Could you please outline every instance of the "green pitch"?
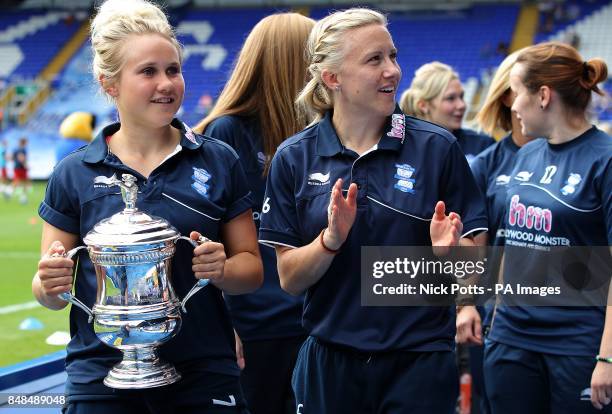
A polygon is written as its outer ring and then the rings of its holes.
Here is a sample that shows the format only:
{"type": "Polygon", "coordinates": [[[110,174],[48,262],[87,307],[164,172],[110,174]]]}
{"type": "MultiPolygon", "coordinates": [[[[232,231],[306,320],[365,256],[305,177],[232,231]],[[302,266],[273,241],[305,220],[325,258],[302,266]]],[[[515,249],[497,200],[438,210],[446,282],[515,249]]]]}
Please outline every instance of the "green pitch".
{"type": "Polygon", "coordinates": [[[31,291],[31,282],[36,269],[39,256],[42,222],[37,213],[38,206],[43,197],[46,183],[34,182],[26,204],[21,204],[18,198],[14,196],[9,199],[0,194],[0,366],[3,367],[64,349],[64,346],[54,346],[46,344],[45,339],[56,331],[68,331],[68,307],[61,311],[52,311],[40,306],[33,308],[7,312],[6,306],[19,305],[34,301],[31,291]],[[19,326],[22,321],[30,316],[42,322],[43,328],[39,330],[20,330],[19,326]]]}

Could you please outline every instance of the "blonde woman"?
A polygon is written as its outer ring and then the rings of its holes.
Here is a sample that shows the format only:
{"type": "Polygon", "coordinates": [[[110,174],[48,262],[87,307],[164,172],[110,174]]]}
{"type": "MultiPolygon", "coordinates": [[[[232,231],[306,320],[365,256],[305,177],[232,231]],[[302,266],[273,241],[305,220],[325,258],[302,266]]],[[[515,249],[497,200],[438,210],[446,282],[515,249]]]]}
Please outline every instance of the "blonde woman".
{"type": "MultiPolygon", "coordinates": [[[[258,227],[264,205],[265,182],[271,160],[280,142],[306,127],[306,115],[293,103],[306,81],[307,69],[304,54],[306,41],[314,24],[313,20],[297,13],[282,13],[265,17],[253,29],[245,41],[230,78],[211,112],[195,129],[229,144],[235,149],[246,172],[249,186],[255,198],[254,220],[258,227]]],[[[244,368],[241,373],[241,382],[251,414],[295,414],[295,405],[290,381],[298,351],[306,336],[301,323],[303,296],[292,296],[280,289],[275,252],[271,247],[259,245],[264,266],[264,284],[257,292],[248,295],[226,296],[235,328],[243,345],[244,368]]]]}
{"type": "Polygon", "coordinates": [[[405,116],[396,105],[395,96],[402,75],[396,60],[397,53],[384,16],[372,10],[358,8],[334,13],[316,23],[308,41],[308,62],[311,78],[297,99],[316,115],[317,122],[280,145],[272,161],[268,177],[259,241],[276,247],[279,275],[282,288],[296,296],[306,291],[303,322],[309,336],[300,350],[293,378],[298,413],[328,414],[393,412],[402,413],[451,413],[456,402],[458,385],[454,354],[454,311],[448,307],[366,307],[361,305],[360,258],[362,246],[411,245],[447,246],[472,243],[469,236],[487,227],[481,198],[464,156],[455,140],[448,131],[423,121],[405,116]]]}
{"type": "Polygon", "coordinates": [[[435,61],[423,65],[416,71],[410,87],[401,95],[400,106],[406,114],[432,122],[445,128],[453,133],[469,161],[476,155],[495,142],[490,136],[479,134],[472,130],[461,128],[463,118],[467,109],[464,99],[464,90],[458,75],[451,66],[435,61]]]}
{"type": "MultiPolygon", "coordinates": [[[[182,101],[185,87],[181,71],[181,48],[165,15],[158,7],[144,0],[109,0],[102,5],[92,23],[91,38],[94,55],[93,71],[103,90],[116,105],[121,122],[107,126],[88,146],[67,156],[55,168],[38,212],[44,220],[41,248],[42,256],[32,283],[33,293],[39,302],[50,309],[63,309],[67,304],[56,295],[72,290],[74,261],[57,255],[76,246],[97,222],[123,209],[121,197],[114,188],[99,184],[99,178],[128,173],[136,177],[139,188],[138,207],[151,214],[163,217],[181,232],[195,238],[201,234],[212,240],[193,249],[186,246],[178,247],[172,263],[172,283],[178,297],[184,297],[196,279],[208,278],[212,285],[193,297],[187,306],[188,312],[176,337],[159,348],[160,357],[174,365],[183,377],[172,385],[153,389],[119,391],[106,387],[102,381],[112,366],[121,360],[121,353],[98,339],[84,312],[73,307],[70,314],[71,340],[67,348],[66,413],[247,413],[239,382],[239,371],[235,358],[233,328],[221,294],[247,294],[258,288],[262,280],[262,268],[251,211],[251,198],[245,176],[236,154],[223,143],[198,135],[174,117],[182,101]]],[[[75,281],[75,295],[91,308],[96,298],[97,286],[93,265],[86,255],[81,255],[75,281]]],[[[144,377],[143,385],[158,386],[157,378],[144,377]]]]}

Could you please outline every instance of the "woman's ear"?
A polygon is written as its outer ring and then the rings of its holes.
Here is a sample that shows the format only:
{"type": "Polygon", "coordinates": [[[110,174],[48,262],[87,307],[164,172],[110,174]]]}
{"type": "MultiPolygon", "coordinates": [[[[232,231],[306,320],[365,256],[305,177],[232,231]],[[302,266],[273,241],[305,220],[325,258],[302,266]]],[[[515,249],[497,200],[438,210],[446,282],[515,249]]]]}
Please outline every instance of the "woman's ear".
{"type": "Polygon", "coordinates": [[[113,82],[109,81],[104,75],[99,75],[98,80],[103,90],[110,96],[114,98],[116,98],[118,94],[117,88],[115,87],[113,82]]]}
{"type": "Polygon", "coordinates": [[[538,92],[538,96],[541,109],[546,109],[551,103],[552,95],[552,91],[550,87],[545,85],[544,85],[542,86],[541,86],[538,92]]]}
{"type": "Polygon", "coordinates": [[[327,69],[323,69],[321,72],[321,78],[323,82],[327,88],[333,91],[340,91],[341,87],[337,74],[332,72],[327,69]]]}
{"type": "Polygon", "coordinates": [[[425,99],[419,99],[416,104],[418,111],[427,116],[428,116],[430,111],[430,104],[429,102],[424,100],[425,99]]]}

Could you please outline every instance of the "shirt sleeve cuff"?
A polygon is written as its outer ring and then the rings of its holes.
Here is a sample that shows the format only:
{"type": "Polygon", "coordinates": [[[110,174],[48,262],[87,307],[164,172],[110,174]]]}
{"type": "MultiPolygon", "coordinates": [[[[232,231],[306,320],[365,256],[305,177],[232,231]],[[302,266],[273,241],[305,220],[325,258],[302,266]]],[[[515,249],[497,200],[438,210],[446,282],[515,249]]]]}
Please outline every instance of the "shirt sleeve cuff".
{"type": "Polygon", "coordinates": [[[253,201],[251,191],[244,196],[236,201],[228,208],[224,217],[223,221],[227,223],[247,210],[252,209],[253,205],[253,201]]]}
{"type": "Polygon", "coordinates": [[[61,230],[74,234],[80,234],[79,220],[75,218],[65,215],[54,209],[43,201],[40,205],[38,211],[40,217],[48,223],[56,227],[61,230]]]}
{"type": "Polygon", "coordinates": [[[293,248],[297,248],[302,246],[303,244],[299,238],[293,236],[286,233],[275,230],[269,229],[260,228],[259,233],[259,243],[268,246],[272,247],[279,246],[285,246],[293,248]]]}

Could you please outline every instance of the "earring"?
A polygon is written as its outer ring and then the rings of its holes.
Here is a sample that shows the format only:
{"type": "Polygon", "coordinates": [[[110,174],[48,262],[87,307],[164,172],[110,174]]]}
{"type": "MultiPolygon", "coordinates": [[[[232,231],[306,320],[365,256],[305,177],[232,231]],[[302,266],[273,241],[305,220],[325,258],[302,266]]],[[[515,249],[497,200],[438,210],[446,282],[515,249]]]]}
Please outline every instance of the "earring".
{"type": "Polygon", "coordinates": [[[541,110],[544,110],[544,105],[540,105],[541,110]]]}
{"type": "Polygon", "coordinates": [[[335,87],[335,91],[340,92],[341,90],[341,89],[340,85],[336,85],[335,87]]]}

